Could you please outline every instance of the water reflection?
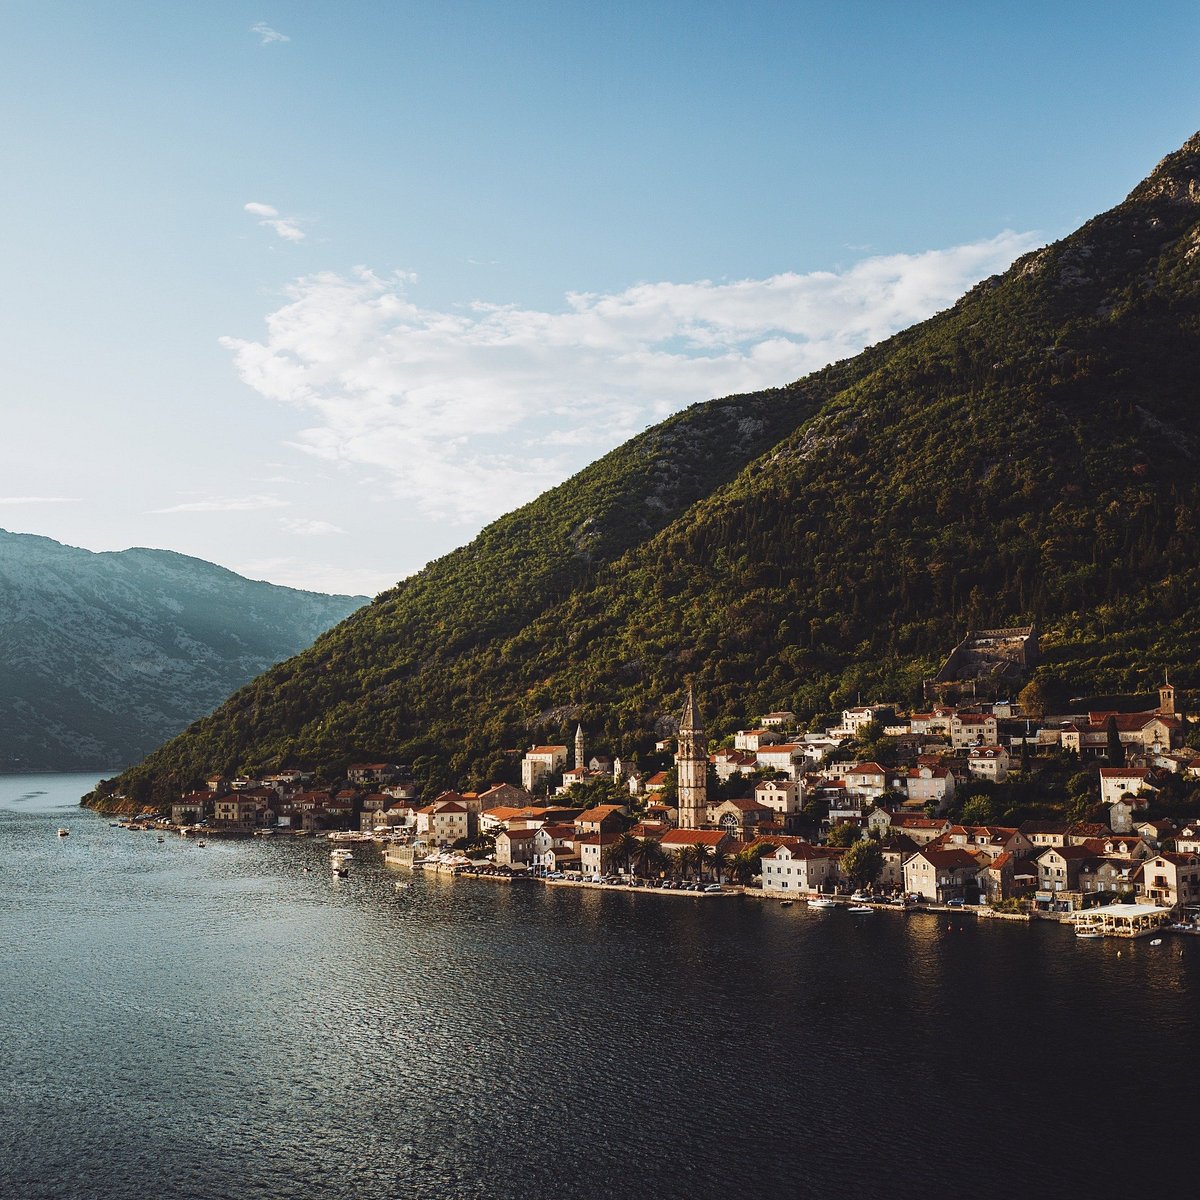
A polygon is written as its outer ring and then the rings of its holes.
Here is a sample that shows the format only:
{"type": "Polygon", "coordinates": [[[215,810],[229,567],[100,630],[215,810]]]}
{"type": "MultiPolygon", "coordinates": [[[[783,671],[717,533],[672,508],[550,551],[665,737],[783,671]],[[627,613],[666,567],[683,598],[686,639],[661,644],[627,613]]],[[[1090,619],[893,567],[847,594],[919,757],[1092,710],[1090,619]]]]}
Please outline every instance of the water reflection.
{"type": "Polygon", "coordinates": [[[969,1178],[974,1197],[1006,1196],[1027,1183],[1105,1196],[1134,1183],[1137,1156],[1114,1155],[1093,1107],[1095,1070],[1106,1045],[1137,1042],[1156,1070],[1123,1073],[1119,1111],[1127,1144],[1150,1143],[1165,1111],[1188,1112],[1191,1061],[1200,1045],[1193,1014],[1198,947],[1170,938],[1159,948],[1076,942],[1062,929],[879,912],[867,918],[765,904],[522,887],[418,877],[407,892],[364,850],[344,881],[331,878],[326,847],[315,839],[195,843],[114,829],[88,814],[69,813],[70,839],[52,833],[89,780],[16,781],[0,779],[0,1067],[8,1089],[0,1145],[0,1194],[24,1197],[489,1197],[723,1197],[779,1188],[797,1196],[939,1197],[969,1178]]]}

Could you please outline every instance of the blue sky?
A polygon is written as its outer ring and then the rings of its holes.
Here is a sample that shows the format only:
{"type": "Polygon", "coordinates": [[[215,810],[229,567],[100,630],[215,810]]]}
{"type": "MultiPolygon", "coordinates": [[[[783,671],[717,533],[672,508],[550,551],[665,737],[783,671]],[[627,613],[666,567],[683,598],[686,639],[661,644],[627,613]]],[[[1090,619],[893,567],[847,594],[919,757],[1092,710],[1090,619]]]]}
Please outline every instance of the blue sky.
{"type": "Polygon", "coordinates": [[[3,435],[0,440],[0,525],[102,550],[149,544],[196,554],[257,577],[325,590],[376,591],[468,538],[488,519],[536,494],[651,422],[696,399],[787,381],[945,306],[974,281],[1120,200],[1155,162],[1200,128],[1200,10],[1192,3],[882,3],[136,4],[0,2],[0,106],[3,435]]]}

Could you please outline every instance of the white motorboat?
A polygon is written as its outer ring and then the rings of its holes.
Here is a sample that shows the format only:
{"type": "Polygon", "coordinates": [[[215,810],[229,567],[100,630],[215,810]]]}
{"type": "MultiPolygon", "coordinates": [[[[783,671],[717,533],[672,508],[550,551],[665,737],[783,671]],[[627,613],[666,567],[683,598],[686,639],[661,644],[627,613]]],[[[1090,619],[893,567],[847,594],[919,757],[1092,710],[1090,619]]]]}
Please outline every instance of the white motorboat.
{"type": "Polygon", "coordinates": [[[808,901],[808,906],[811,907],[825,909],[836,907],[836,903],[832,900],[826,897],[816,897],[808,901]]]}
{"type": "Polygon", "coordinates": [[[1075,929],[1075,937],[1079,939],[1099,939],[1104,937],[1104,934],[1098,929],[1081,926],[1075,929]]]}
{"type": "Polygon", "coordinates": [[[853,913],[870,913],[874,911],[871,906],[864,904],[856,904],[848,907],[847,911],[853,913]]]}
{"type": "Polygon", "coordinates": [[[57,828],[56,835],[60,838],[64,838],[69,836],[69,829],[63,827],[57,828]]]}

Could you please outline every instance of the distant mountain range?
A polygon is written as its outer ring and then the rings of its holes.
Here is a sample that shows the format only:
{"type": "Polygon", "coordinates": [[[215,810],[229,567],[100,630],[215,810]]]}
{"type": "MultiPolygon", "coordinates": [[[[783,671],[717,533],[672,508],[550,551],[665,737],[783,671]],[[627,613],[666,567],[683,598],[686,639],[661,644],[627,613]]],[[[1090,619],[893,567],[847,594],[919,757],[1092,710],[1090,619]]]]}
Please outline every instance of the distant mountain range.
{"type": "Polygon", "coordinates": [[[297,653],[365,602],[363,597],[327,596],[249,580],[215,565],[176,553],[143,548],[102,554],[66,546],[47,538],[0,530],[0,770],[91,769],[119,768],[136,761],[271,666],[297,653]]]}
{"type": "Polygon", "coordinates": [[[271,670],[115,783],[139,798],[165,798],[210,772],[301,764],[334,770],[355,755],[412,761],[428,786],[503,778],[513,748],[533,738],[559,740],[581,720],[592,744],[625,753],[646,748],[662,718],[681,708],[685,678],[693,676],[714,734],[770,708],[822,713],[858,696],[912,701],[966,628],[1039,623],[1044,657],[1038,677],[1049,692],[1130,691],[1157,684],[1165,667],[1184,689],[1200,684],[1200,134],[1167,158],[1117,207],[974,288],[952,308],[856,356],[784,388],[697,405],[642,434],[361,609],[302,655],[271,670]]]}

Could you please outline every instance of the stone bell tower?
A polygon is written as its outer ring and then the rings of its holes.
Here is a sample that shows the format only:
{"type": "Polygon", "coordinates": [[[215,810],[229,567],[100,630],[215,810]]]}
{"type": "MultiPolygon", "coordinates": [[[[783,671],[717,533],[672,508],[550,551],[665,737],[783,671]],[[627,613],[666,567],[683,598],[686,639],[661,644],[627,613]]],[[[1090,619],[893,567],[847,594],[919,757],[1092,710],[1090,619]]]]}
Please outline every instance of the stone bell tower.
{"type": "Polygon", "coordinates": [[[1160,703],[1157,711],[1159,716],[1176,716],[1174,685],[1170,684],[1168,676],[1164,675],[1164,682],[1159,689],[1160,703]]]}
{"type": "Polygon", "coordinates": [[[707,770],[708,766],[707,743],[702,728],[693,690],[689,685],[686,704],[680,719],[676,757],[678,825],[682,829],[701,829],[705,823],[707,811],[707,770]]]}
{"type": "Polygon", "coordinates": [[[584,733],[581,722],[577,727],[574,742],[574,767],[577,769],[585,767],[584,757],[585,749],[584,733]]]}

